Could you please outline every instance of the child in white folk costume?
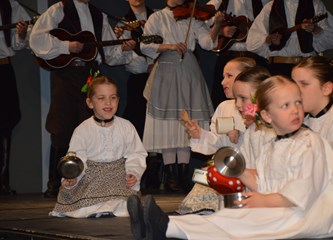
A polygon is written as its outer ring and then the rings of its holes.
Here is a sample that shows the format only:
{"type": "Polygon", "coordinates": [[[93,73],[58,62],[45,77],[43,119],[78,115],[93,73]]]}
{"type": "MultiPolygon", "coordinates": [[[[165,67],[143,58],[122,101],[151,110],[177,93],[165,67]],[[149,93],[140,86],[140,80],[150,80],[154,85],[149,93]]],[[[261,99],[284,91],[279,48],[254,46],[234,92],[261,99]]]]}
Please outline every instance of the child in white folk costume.
{"type": "Polygon", "coordinates": [[[299,86],[302,94],[304,110],[307,114],[305,117],[304,123],[314,131],[319,133],[323,137],[328,140],[331,146],[333,146],[333,109],[332,105],[333,103],[332,99],[333,85],[333,62],[321,56],[316,56],[305,59],[292,69],[292,77],[299,86]]]}
{"type": "MultiPolygon", "coordinates": [[[[239,147],[242,142],[243,134],[246,128],[243,119],[235,105],[234,95],[232,90],[235,79],[238,74],[255,66],[257,64],[253,59],[245,57],[239,57],[228,62],[224,68],[223,77],[221,84],[226,96],[230,99],[219,104],[211,120],[210,131],[208,131],[200,127],[194,119],[190,124],[184,124],[190,137],[191,149],[192,151],[207,155],[214,154],[221,146],[230,146],[239,147]],[[217,133],[216,126],[216,120],[221,117],[233,117],[236,128],[224,134],[217,133]]],[[[180,214],[194,213],[205,214],[215,212],[219,207],[219,193],[209,187],[204,186],[200,184],[195,184],[190,192],[181,203],[177,212],[180,214]]]]}
{"type": "Polygon", "coordinates": [[[147,154],[139,137],[133,125],[129,121],[115,115],[119,104],[118,90],[115,82],[104,76],[99,76],[88,82],[87,103],[88,107],[93,110],[94,116],[86,120],[77,127],[72,136],[70,143],[69,151],[73,152],[84,162],[84,169],[81,175],[74,179],[63,179],[62,182],[56,205],[50,215],[60,217],[72,217],[76,218],[97,217],[108,215],[113,216],[128,216],[126,204],[128,196],[139,193],[140,187],[140,180],[146,168],[146,158],[147,154]]]}
{"type": "Polygon", "coordinates": [[[255,161],[255,169],[246,169],[240,178],[250,191],[243,193],[248,198],[235,202],[245,206],[237,209],[229,209],[225,208],[211,215],[203,216],[191,214],[183,216],[168,216],[157,206],[153,197],[149,194],[145,199],[144,207],[142,206],[139,198],[133,195],[129,197],[128,203],[133,235],[138,239],[144,235],[148,239],[154,240],[170,238],[191,239],[244,239],[248,240],[298,238],[320,238],[333,236],[333,210],[329,208],[323,209],[323,206],[330,206],[333,202],[333,195],[332,170],[328,161],[333,155],[332,149],[325,144],[325,140],[316,133],[307,128],[302,127],[304,116],[301,93],[296,83],[288,78],[280,76],[273,76],[261,83],[256,92],[256,99],[261,119],[272,127],[278,136],[262,145],[259,156],[255,161]],[[144,228],[144,232],[140,231],[144,228]]]}

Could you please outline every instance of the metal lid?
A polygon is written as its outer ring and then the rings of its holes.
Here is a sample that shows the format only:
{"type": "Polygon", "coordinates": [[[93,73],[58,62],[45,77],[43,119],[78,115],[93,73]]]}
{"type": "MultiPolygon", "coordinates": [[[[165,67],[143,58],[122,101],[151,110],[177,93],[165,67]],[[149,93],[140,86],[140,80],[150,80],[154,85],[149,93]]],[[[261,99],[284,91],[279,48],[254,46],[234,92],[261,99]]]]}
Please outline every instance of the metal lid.
{"type": "Polygon", "coordinates": [[[60,176],[66,179],[73,179],[77,177],[82,173],[84,166],[82,160],[76,156],[77,155],[73,152],[68,152],[66,156],[62,157],[58,165],[58,169],[60,176]]]}
{"type": "Polygon", "coordinates": [[[218,150],[215,154],[213,158],[215,167],[219,173],[225,176],[230,177],[237,177],[241,175],[244,172],[246,163],[245,164],[245,160],[243,156],[237,148],[231,147],[227,146],[229,147],[223,147],[218,150]]]}

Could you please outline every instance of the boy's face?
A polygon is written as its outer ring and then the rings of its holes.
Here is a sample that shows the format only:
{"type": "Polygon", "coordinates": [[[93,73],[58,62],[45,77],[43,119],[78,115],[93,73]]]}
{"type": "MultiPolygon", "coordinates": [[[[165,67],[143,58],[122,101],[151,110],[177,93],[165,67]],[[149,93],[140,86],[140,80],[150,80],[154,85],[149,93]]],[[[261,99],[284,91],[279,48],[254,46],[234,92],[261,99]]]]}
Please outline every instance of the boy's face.
{"type": "Polygon", "coordinates": [[[100,119],[103,120],[111,119],[116,113],[118,108],[119,100],[116,87],[112,84],[101,84],[96,86],[94,90],[94,94],[91,98],[87,98],[86,102],[89,108],[93,109],[95,116],[100,119]]]}
{"type": "Polygon", "coordinates": [[[139,7],[145,4],[145,0],[129,0],[129,2],[130,6],[135,7],[139,7]]]}
{"type": "Polygon", "coordinates": [[[186,1],[184,0],[167,0],[168,5],[171,6],[177,6],[181,5],[186,1]]]}

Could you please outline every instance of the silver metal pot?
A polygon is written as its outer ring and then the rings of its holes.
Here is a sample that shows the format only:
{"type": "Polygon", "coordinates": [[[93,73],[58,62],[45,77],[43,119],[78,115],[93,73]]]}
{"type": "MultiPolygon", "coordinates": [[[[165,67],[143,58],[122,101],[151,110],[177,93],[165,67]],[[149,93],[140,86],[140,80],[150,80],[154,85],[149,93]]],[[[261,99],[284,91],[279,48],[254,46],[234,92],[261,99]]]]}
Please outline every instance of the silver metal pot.
{"type": "Polygon", "coordinates": [[[244,195],[243,197],[242,192],[236,192],[238,193],[226,194],[223,195],[224,205],[225,208],[241,208],[245,205],[241,204],[236,204],[235,201],[240,201],[245,199],[249,197],[245,196],[244,195]]]}
{"type": "Polygon", "coordinates": [[[66,179],[73,179],[79,176],[82,172],[84,168],[84,165],[81,159],[77,157],[75,152],[69,152],[65,155],[67,156],[62,157],[59,162],[57,167],[59,172],[60,176],[66,179]]]}
{"type": "Polygon", "coordinates": [[[213,158],[215,167],[218,171],[221,174],[227,177],[237,177],[241,175],[244,172],[245,168],[245,160],[243,156],[238,149],[237,149],[233,147],[226,146],[228,147],[223,147],[218,150],[215,154],[213,158]]]}

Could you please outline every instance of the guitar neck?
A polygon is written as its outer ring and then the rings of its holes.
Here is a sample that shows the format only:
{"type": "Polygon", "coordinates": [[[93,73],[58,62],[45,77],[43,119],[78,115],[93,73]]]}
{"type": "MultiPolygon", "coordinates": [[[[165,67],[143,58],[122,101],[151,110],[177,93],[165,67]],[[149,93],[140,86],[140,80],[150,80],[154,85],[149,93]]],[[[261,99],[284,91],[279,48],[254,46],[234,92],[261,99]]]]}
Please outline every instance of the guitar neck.
{"type": "MultiPolygon", "coordinates": [[[[0,31],[1,31],[14,28],[16,27],[17,23],[10,23],[12,24],[7,24],[0,26],[0,31]]],[[[29,20],[24,22],[27,23],[29,25],[31,24],[32,20],[29,20]]]]}
{"type": "Polygon", "coordinates": [[[97,47],[110,46],[115,45],[119,45],[126,41],[133,40],[135,40],[131,38],[129,39],[121,39],[115,40],[103,41],[99,41],[86,43],[84,44],[88,44],[93,45],[97,47]]]}
{"type": "MultiPolygon", "coordinates": [[[[326,18],[327,18],[328,14],[326,13],[324,14],[323,14],[316,16],[311,19],[309,23],[313,23],[314,24],[326,18]]],[[[296,25],[295,26],[288,29],[288,32],[294,32],[300,29],[301,29],[302,25],[301,23],[296,25]]]]}

